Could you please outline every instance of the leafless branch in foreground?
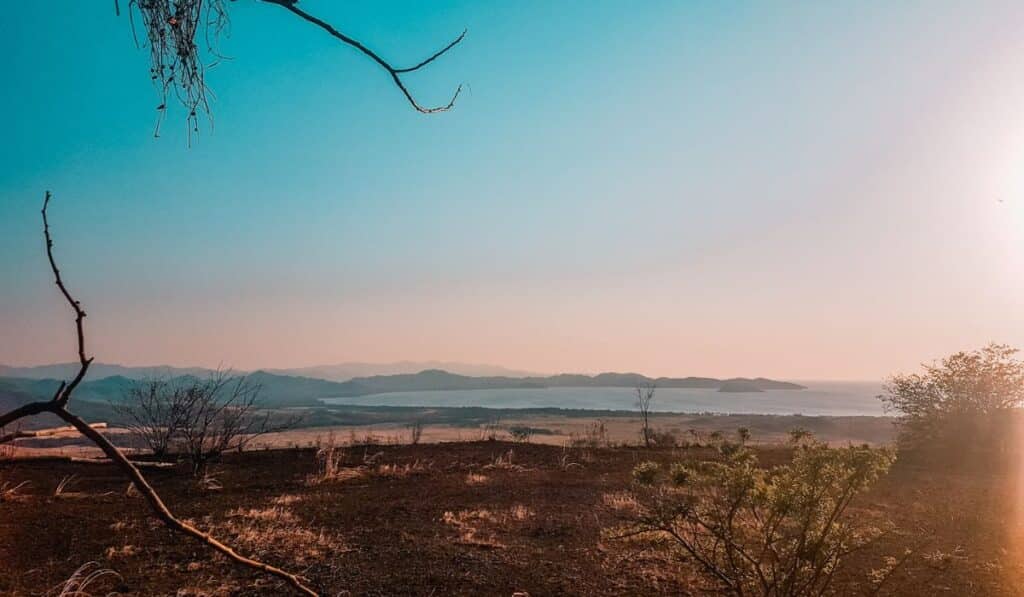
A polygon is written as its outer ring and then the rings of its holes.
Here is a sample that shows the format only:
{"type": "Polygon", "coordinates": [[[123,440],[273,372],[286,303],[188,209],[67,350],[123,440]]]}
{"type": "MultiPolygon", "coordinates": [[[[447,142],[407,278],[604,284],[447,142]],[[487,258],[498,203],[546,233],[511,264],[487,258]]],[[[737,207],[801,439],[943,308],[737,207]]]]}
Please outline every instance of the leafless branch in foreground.
{"type": "MultiPolygon", "coordinates": [[[[230,20],[226,0],[129,0],[127,13],[136,45],[148,48],[150,55],[150,77],[161,96],[154,136],[158,136],[169,98],[176,99],[188,110],[187,123],[190,137],[199,131],[198,120],[200,114],[211,116],[210,100],[213,95],[206,83],[205,71],[225,58],[218,49],[220,38],[230,32],[230,20]],[[136,26],[136,15],[142,26],[136,26]]],[[[413,108],[421,113],[428,114],[446,111],[452,108],[462,89],[460,84],[447,104],[426,108],[418,102],[403,82],[401,75],[416,71],[430,64],[460,43],[466,35],[465,30],[447,45],[412,67],[396,67],[359,41],[343,33],[327,22],[297,7],[298,0],[260,0],[284,8],[305,21],[318,26],[335,38],[361,52],[385,70],[413,108]]],[[[119,6],[115,3],[115,13],[120,14],[119,6]]]]}
{"type": "Polygon", "coordinates": [[[67,406],[74,390],[84,377],[93,359],[86,356],[83,323],[86,314],[66,288],[62,280],[52,252],[53,244],[48,226],[47,211],[51,195],[47,190],[45,195],[42,214],[48,258],[58,287],[74,311],[75,317],[80,368],[77,374],[70,383],[62,382],[52,400],[29,403],[0,415],[0,429],[25,417],[46,413],[52,413],[70,425],[100,448],[111,462],[120,468],[147,502],[154,513],[169,529],[189,536],[207,545],[237,563],[277,577],[285,581],[300,593],[314,597],[318,595],[297,576],[263,562],[240,555],[233,549],[212,536],[176,518],[167,507],[136,466],[97,429],[69,411],[67,406]]]}
{"type": "Polygon", "coordinates": [[[446,46],[429,57],[414,66],[405,68],[396,68],[377,54],[358,41],[337,30],[330,24],[308,13],[297,7],[297,0],[261,0],[267,3],[279,5],[305,20],[320,27],[333,37],[354,48],[370,58],[389,73],[395,85],[399,88],[413,108],[422,113],[428,114],[446,111],[452,107],[462,90],[461,83],[447,104],[434,107],[424,107],[420,105],[404,84],[400,75],[418,70],[429,64],[446,53],[463,40],[468,30],[465,30],[446,46]]]}

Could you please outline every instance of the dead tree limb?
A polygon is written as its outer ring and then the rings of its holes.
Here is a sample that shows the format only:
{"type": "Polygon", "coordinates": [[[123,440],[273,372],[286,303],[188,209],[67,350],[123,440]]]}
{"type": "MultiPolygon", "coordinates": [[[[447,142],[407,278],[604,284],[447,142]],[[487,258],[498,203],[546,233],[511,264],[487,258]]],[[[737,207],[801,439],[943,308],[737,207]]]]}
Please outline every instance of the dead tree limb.
{"type": "Polygon", "coordinates": [[[304,11],[297,6],[297,0],[261,0],[267,3],[283,7],[302,19],[319,27],[335,38],[361,52],[387,71],[395,84],[400,90],[414,109],[421,113],[428,114],[447,111],[453,106],[462,89],[461,83],[447,104],[428,108],[420,105],[402,81],[400,75],[418,70],[429,64],[446,53],[463,40],[468,30],[465,30],[446,46],[414,66],[403,68],[396,68],[375,52],[357,40],[341,32],[330,24],[304,11]]]}
{"type": "MultiPolygon", "coordinates": [[[[58,437],[70,433],[77,433],[77,430],[72,426],[55,428],[32,430],[18,430],[4,435],[0,435],[0,444],[10,443],[21,439],[58,437]]],[[[92,423],[91,426],[95,429],[103,429],[107,428],[107,423],[92,423]]]]}
{"type": "Polygon", "coordinates": [[[0,428],[25,417],[45,413],[52,413],[70,425],[100,448],[113,464],[118,466],[145,499],[154,513],[169,529],[189,536],[209,546],[238,564],[267,573],[285,581],[302,594],[317,597],[317,593],[308,587],[298,576],[271,565],[241,555],[214,537],[176,518],[171,512],[137,467],[97,429],[66,409],[72,393],[84,377],[93,359],[86,356],[83,323],[86,314],[64,285],[52,251],[53,244],[48,226],[47,211],[51,195],[47,190],[45,195],[42,213],[47,254],[57,285],[75,313],[80,369],[70,383],[62,382],[52,400],[29,403],[0,416],[0,428]]]}

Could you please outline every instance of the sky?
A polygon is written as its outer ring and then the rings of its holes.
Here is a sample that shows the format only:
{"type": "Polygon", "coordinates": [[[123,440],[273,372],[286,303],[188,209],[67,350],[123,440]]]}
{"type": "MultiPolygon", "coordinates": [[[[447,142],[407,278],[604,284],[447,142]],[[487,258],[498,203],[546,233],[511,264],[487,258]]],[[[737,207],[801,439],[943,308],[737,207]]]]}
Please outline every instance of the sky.
{"type": "Polygon", "coordinates": [[[291,367],[351,361],[443,360],[495,364],[541,372],[637,371],[653,375],[764,376],[795,379],[875,379],[993,341],[1024,346],[1024,3],[1011,1],[803,2],[304,2],[300,5],[399,64],[417,63],[467,27],[465,43],[406,81],[423,104],[444,103],[458,83],[467,86],[452,112],[427,117],[411,110],[384,70],[278,7],[253,0],[228,3],[233,25],[220,51],[231,58],[206,72],[214,94],[213,119],[189,145],[183,111],[172,104],[159,139],[152,136],[159,98],[148,78],[148,52],[135,46],[126,14],[116,16],[111,2],[14,2],[0,25],[5,77],[0,96],[0,364],[25,365],[74,360],[73,316],[51,283],[38,214],[45,189],[54,192],[50,220],[65,281],[86,308],[88,349],[99,361],[135,365],[291,367]]]}

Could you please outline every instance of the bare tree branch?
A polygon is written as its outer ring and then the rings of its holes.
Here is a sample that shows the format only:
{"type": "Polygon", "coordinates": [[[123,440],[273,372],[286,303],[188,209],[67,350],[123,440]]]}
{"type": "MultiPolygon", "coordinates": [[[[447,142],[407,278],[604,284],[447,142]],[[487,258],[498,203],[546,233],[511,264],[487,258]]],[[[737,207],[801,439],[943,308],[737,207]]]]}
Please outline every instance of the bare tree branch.
{"type": "Polygon", "coordinates": [[[330,24],[304,11],[296,6],[298,0],[261,0],[264,2],[281,6],[304,20],[318,26],[337,39],[350,46],[355,48],[370,58],[390,74],[395,84],[399,88],[413,108],[421,113],[428,114],[447,111],[453,106],[462,89],[461,83],[447,104],[434,107],[424,107],[420,105],[402,81],[400,75],[406,73],[415,71],[429,64],[446,53],[463,40],[468,30],[465,30],[455,39],[446,46],[415,66],[404,68],[395,67],[357,40],[346,35],[335,28],[330,24]]]}
{"type": "Polygon", "coordinates": [[[0,428],[25,417],[45,413],[51,413],[61,418],[100,448],[113,463],[120,468],[146,500],[157,517],[170,529],[195,538],[237,563],[277,577],[285,581],[302,594],[317,597],[317,593],[305,585],[300,577],[273,566],[241,555],[209,534],[181,521],[172,514],[155,490],[148,482],[137,467],[98,430],[66,409],[73,391],[84,377],[93,358],[86,356],[84,333],[82,322],[86,314],[64,285],[54,258],[47,217],[47,210],[51,196],[48,190],[45,195],[42,213],[48,257],[57,285],[75,312],[80,369],[70,384],[62,383],[51,401],[29,403],[0,416],[0,428]]]}

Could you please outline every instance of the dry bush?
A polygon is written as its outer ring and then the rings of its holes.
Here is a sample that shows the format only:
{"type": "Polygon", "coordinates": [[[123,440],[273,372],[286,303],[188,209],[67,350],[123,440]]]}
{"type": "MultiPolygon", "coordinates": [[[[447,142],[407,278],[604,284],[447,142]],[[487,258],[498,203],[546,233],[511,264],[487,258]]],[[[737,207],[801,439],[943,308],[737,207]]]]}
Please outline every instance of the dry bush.
{"type": "Polygon", "coordinates": [[[601,448],[610,446],[607,427],[603,420],[598,420],[589,424],[584,428],[583,432],[578,434],[574,432],[570,434],[570,444],[575,447],[601,448]]]}
{"type": "Polygon", "coordinates": [[[337,445],[335,435],[330,433],[325,443],[321,444],[318,437],[318,447],[315,454],[316,462],[316,473],[307,478],[307,482],[311,485],[348,478],[362,474],[344,465],[346,454],[345,449],[337,445]]]}
{"type": "Polygon", "coordinates": [[[636,404],[640,412],[641,420],[641,438],[645,447],[650,448],[653,442],[652,433],[649,422],[650,411],[651,405],[656,393],[656,385],[653,383],[644,383],[638,382],[635,387],[636,399],[636,404]]]}
{"type": "Polygon", "coordinates": [[[649,429],[647,433],[647,447],[655,447],[666,448],[677,447],[679,443],[677,436],[672,430],[662,429],[649,429]]]}
{"type": "Polygon", "coordinates": [[[493,418],[482,426],[480,430],[480,435],[479,439],[482,441],[496,441],[502,433],[500,419],[498,418],[493,418]]]}
{"type": "Polygon", "coordinates": [[[417,420],[408,425],[409,437],[409,443],[412,445],[416,445],[420,443],[424,427],[422,422],[417,420]]]}
{"type": "Polygon", "coordinates": [[[489,482],[489,478],[485,475],[480,474],[471,472],[467,474],[465,481],[467,485],[481,485],[485,484],[489,482]]]}
{"type": "Polygon", "coordinates": [[[219,459],[224,452],[243,449],[260,436],[293,428],[299,421],[298,417],[275,416],[259,404],[260,387],[243,376],[233,376],[230,371],[216,371],[205,379],[183,377],[173,381],[147,381],[136,384],[115,408],[130,421],[129,427],[135,436],[158,458],[173,454],[182,455],[189,461],[196,476],[202,476],[210,463],[219,459]]]}

